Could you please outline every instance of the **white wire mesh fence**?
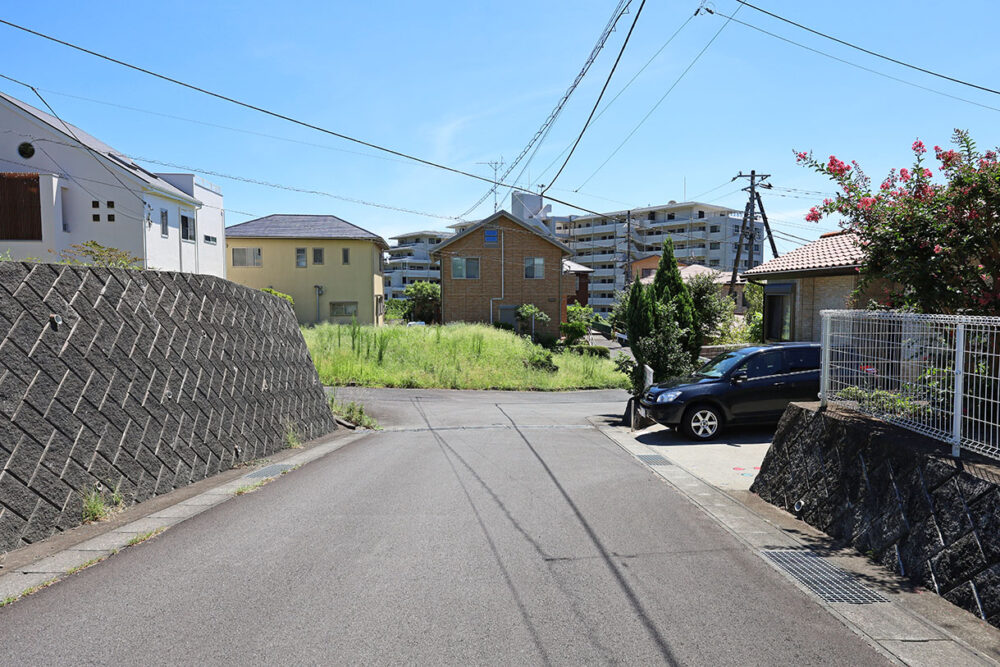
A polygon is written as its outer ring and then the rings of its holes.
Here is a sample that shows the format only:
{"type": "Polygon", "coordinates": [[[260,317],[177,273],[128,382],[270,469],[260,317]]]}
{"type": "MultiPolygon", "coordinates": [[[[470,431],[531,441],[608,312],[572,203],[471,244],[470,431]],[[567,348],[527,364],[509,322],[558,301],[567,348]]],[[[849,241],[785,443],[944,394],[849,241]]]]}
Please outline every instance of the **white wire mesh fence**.
{"type": "Polygon", "coordinates": [[[871,311],[825,310],[822,314],[823,340],[821,402],[859,411],[951,444],[955,457],[963,448],[1000,460],[1000,317],[951,316],[871,311]]]}

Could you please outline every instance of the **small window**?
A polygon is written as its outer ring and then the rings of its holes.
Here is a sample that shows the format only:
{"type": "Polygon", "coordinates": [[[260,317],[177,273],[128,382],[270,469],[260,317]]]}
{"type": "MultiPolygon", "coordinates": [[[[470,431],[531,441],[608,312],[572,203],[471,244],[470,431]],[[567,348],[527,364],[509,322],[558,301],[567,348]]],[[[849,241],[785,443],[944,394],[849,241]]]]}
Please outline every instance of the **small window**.
{"type": "Polygon", "coordinates": [[[35,152],[34,146],[29,142],[21,142],[18,147],[18,153],[21,157],[25,159],[29,159],[34,156],[35,152]]]}
{"type": "Polygon", "coordinates": [[[647,215],[647,220],[650,221],[655,221],[656,217],[655,216],[655,212],[649,212],[647,215]]]}
{"type": "Polygon", "coordinates": [[[187,215],[182,214],[180,217],[180,227],[182,240],[196,242],[196,237],[195,222],[193,218],[187,215]]]}
{"type": "Polygon", "coordinates": [[[712,225],[709,229],[710,233],[716,233],[720,231],[720,226],[716,225],[712,225]]]}
{"type": "Polygon", "coordinates": [[[204,235],[203,239],[206,244],[213,245],[217,245],[217,237],[208,235],[204,235]]]}
{"type": "Polygon", "coordinates": [[[356,317],[358,310],[358,302],[330,302],[330,317],[356,317]]]}
{"type": "Polygon", "coordinates": [[[258,267],[262,266],[262,252],[261,248],[232,248],[233,267],[258,267]]]}
{"type": "Polygon", "coordinates": [[[484,247],[497,247],[499,244],[499,229],[484,229],[484,247]]]}
{"type": "Polygon", "coordinates": [[[700,209],[697,213],[697,217],[700,219],[705,218],[705,211],[701,210],[700,209]]]}
{"type": "Polygon", "coordinates": [[[100,208],[100,202],[96,200],[93,200],[92,203],[92,208],[96,209],[100,208]]]}
{"type": "Polygon", "coordinates": [[[115,220],[115,214],[108,214],[107,219],[108,222],[114,222],[115,220]]]}
{"type": "Polygon", "coordinates": [[[306,268],[307,264],[307,252],[306,248],[296,248],[295,253],[295,264],[297,268],[306,268]]]}
{"type": "Polygon", "coordinates": [[[100,220],[100,214],[93,214],[92,217],[92,221],[97,222],[101,221],[100,220]]]}
{"type": "Polygon", "coordinates": [[[312,248],[312,263],[315,265],[322,265],[324,262],[324,248],[312,248]]]}
{"type": "Polygon", "coordinates": [[[712,250],[716,250],[720,249],[721,245],[720,242],[714,242],[710,243],[710,249],[712,250]]]}
{"type": "Polygon", "coordinates": [[[454,257],[452,260],[452,279],[479,279],[479,258],[462,258],[454,257]]]}
{"type": "Polygon", "coordinates": [[[527,279],[544,279],[544,258],[538,257],[526,257],[524,261],[524,277],[527,279]]]}
{"type": "Polygon", "coordinates": [[[350,248],[342,248],[342,265],[350,265],[350,248]]]}
{"type": "Polygon", "coordinates": [[[107,208],[110,209],[114,209],[115,207],[115,202],[113,201],[107,201],[107,208]]]}
{"type": "Polygon", "coordinates": [[[167,209],[160,209],[160,229],[162,237],[169,237],[169,232],[168,213],[167,209]]]}
{"type": "Polygon", "coordinates": [[[671,213],[669,213],[668,212],[666,220],[674,220],[675,218],[675,214],[671,213]]]}

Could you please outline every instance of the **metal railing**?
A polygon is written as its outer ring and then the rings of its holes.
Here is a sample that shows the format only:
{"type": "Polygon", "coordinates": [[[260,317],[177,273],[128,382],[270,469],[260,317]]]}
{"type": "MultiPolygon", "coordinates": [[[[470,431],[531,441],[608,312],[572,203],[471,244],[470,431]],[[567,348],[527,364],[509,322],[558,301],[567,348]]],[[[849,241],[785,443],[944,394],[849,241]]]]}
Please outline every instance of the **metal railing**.
{"type": "Polygon", "coordinates": [[[821,406],[833,405],[859,411],[951,444],[953,456],[958,457],[962,448],[1000,460],[1000,317],[953,316],[871,311],[823,310],[822,315],[822,351],[821,406]]]}

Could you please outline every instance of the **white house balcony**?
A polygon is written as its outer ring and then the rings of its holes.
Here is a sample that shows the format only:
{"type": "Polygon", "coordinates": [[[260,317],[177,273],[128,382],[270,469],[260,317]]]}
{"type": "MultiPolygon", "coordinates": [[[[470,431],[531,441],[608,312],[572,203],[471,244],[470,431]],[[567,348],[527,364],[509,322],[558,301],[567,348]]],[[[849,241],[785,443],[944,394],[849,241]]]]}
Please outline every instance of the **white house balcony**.
{"type": "Polygon", "coordinates": [[[613,306],[616,302],[615,298],[611,297],[600,297],[590,296],[588,300],[588,305],[595,306],[613,306]]]}
{"type": "Polygon", "coordinates": [[[440,270],[420,269],[405,269],[400,273],[408,279],[419,278],[440,278],[440,270]]]}

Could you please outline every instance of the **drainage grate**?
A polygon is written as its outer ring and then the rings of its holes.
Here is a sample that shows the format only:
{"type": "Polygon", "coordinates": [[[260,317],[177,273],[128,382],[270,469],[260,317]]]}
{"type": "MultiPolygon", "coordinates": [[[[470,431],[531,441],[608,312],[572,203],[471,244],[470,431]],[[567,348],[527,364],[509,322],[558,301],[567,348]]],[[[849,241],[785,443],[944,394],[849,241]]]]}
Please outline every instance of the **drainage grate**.
{"type": "Polygon", "coordinates": [[[888,600],[865,586],[851,574],[833,565],[817,554],[806,550],[762,550],[762,554],[807,587],[825,601],[857,604],[884,603],[888,600]]]}
{"type": "Polygon", "coordinates": [[[284,472],[292,469],[295,465],[283,464],[272,464],[254,471],[244,476],[245,479],[253,479],[273,477],[279,475],[284,472]]]}
{"type": "Polygon", "coordinates": [[[637,455],[637,458],[649,465],[672,465],[668,460],[657,454],[652,454],[650,455],[637,455]]]}

